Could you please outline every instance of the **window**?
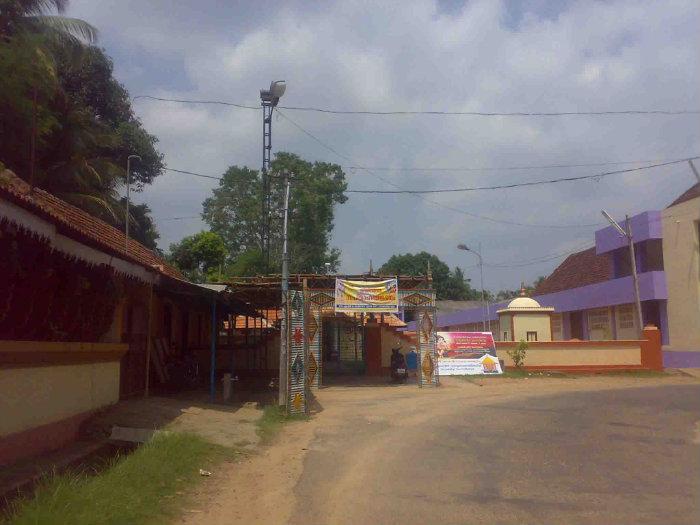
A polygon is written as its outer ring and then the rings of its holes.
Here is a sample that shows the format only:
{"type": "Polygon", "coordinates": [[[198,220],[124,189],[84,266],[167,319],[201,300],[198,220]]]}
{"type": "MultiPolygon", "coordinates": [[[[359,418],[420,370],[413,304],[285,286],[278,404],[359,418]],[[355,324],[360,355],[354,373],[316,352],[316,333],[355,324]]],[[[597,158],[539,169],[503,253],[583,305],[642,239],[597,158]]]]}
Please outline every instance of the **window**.
{"type": "Polygon", "coordinates": [[[504,331],[503,334],[503,341],[507,341],[509,340],[508,335],[508,331],[504,331]]]}
{"type": "Polygon", "coordinates": [[[607,330],[609,322],[608,308],[595,308],[597,309],[590,310],[588,318],[589,322],[589,330],[607,330]]]}
{"type": "Polygon", "coordinates": [[[562,317],[561,314],[551,314],[551,321],[552,339],[555,340],[562,339],[563,337],[562,317]]]}
{"type": "Polygon", "coordinates": [[[526,336],[527,341],[537,341],[537,332],[535,331],[527,331],[526,336]]]}
{"type": "Polygon", "coordinates": [[[618,315],[619,328],[624,329],[633,329],[635,326],[634,305],[623,305],[618,307],[617,313],[618,315]]]}

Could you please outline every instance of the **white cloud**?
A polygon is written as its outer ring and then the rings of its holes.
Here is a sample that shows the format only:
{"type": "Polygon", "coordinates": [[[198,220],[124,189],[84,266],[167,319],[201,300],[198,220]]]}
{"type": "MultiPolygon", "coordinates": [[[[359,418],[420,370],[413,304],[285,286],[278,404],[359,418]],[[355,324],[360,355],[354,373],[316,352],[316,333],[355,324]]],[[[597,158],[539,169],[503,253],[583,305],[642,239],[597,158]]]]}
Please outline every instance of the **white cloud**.
{"type": "MultiPolygon", "coordinates": [[[[98,24],[117,69],[132,93],[170,95],[176,98],[219,99],[258,105],[258,90],[274,79],[287,79],[286,105],[360,109],[430,109],[500,111],[551,111],[697,107],[700,69],[697,58],[700,7],[694,0],[645,2],[572,2],[547,13],[547,2],[523,13],[515,27],[504,24],[510,2],[470,1],[446,14],[429,0],[371,5],[361,2],[299,3],[264,9],[252,4],[86,1],[73,0],[73,13],[98,24]]],[[[700,135],[695,117],[597,117],[525,118],[333,116],[286,111],[288,116],[360,165],[388,167],[506,166],[669,158],[700,152],[700,135]]],[[[465,265],[464,256],[452,249],[457,242],[482,242],[486,261],[501,263],[561,251],[593,239],[593,228],[551,229],[526,228],[473,219],[409,196],[356,196],[337,210],[334,244],[342,249],[345,271],[365,270],[370,256],[377,266],[393,253],[429,249],[451,264],[465,265]]],[[[602,206],[621,214],[662,207],[693,182],[685,167],[679,167],[612,177],[603,180],[496,192],[429,196],[441,204],[510,221],[570,225],[598,223],[602,206]]],[[[169,166],[218,175],[230,164],[260,165],[260,116],[257,112],[212,106],[187,106],[141,101],[135,106],[147,127],[159,137],[169,166]]],[[[482,185],[599,172],[606,167],[529,171],[444,172],[348,171],[351,188],[391,188],[375,175],[408,188],[482,185]]],[[[212,182],[167,174],[143,194],[158,218],[198,214],[212,182]]],[[[273,122],[273,148],[297,152],[306,157],[348,164],[279,118],[273,122]]],[[[486,270],[493,288],[511,287],[553,269],[556,261],[514,270],[486,270]]],[[[159,223],[166,244],[203,226],[196,222],[159,223]]]]}

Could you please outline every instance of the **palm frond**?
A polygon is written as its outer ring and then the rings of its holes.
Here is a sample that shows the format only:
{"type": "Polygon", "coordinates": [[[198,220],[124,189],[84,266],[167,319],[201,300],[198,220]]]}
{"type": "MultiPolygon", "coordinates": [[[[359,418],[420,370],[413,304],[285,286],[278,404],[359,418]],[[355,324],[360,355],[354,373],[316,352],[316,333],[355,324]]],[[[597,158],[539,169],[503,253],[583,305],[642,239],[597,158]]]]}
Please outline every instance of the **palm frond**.
{"type": "Polygon", "coordinates": [[[69,39],[73,41],[77,40],[92,44],[96,42],[98,38],[98,30],[90,24],[80,19],[67,17],[56,15],[36,15],[29,17],[31,22],[40,27],[53,30],[60,34],[56,36],[73,37],[69,39]]]}

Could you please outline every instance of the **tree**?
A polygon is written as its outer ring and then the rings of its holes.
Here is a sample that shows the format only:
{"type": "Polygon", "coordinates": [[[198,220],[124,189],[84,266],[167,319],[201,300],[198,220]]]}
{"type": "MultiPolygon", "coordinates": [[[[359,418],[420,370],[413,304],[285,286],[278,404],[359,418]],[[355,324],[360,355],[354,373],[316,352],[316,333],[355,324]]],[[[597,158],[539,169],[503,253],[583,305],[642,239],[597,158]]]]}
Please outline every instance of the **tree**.
{"type": "Polygon", "coordinates": [[[193,282],[203,282],[207,280],[217,279],[221,277],[221,269],[226,257],[227,251],[224,241],[220,236],[212,232],[203,231],[194,235],[186,237],[178,243],[171,244],[168,259],[193,282]]]}
{"type": "MultiPolygon", "coordinates": [[[[127,92],[113,77],[112,63],[102,50],[90,45],[96,40],[97,30],[84,21],[63,17],[68,0],[0,0],[0,159],[21,177],[67,201],[117,226],[124,225],[123,206],[119,206],[118,190],[126,182],[125,165],[128,154],[139,154],[143,160],[133,165],[132,182],[137,192],[163,170],[163,157],[156,149],[156,139],[147,133],[133,113],[127,92]]],[[[154,225],[143,224],[145,232],[154,225]]]]}
{"type": "Polygon", "coordinates": [[[410,253],[394,255],[379,269],[379,274],[390,275],[424,275],[430,266],[437,299],[444,300],[473,300],[481,296],[473,289],[464,278],[463,270],[457,266],[453,273],[447,264],[434,255],[424,251],[415,254],[410,253]]]}
{"type": "MultiPolygon", "coordinates": [[[[293,178],[289,209],[289,237],[290,271],[304,273],[324,272],[326,262],[331,263],[331,269],[335,270],[339,264],[340,252],[330,246],[330,237],[333,229],[334,209],[335,205],[346,201],[345,191],[347,187],[344,173],[339,165],[321,162],[309,162],[292,153],[278,153],[272,163],[271,208],[274,212],[271,221],[270,256],[271,260],[270,271],[279,271],[281,264],[281,221],[284,204],[284,188],[282,173],[289,173],[293,178]]],[[[203,204],[203,217],[213,231],[222,237],[229,252],[229,260],[234,263],[232,269],[237,272],[244,270],[248,273],[265,273],[266,263],[262,256],[262,197],[260,172],[243,167],[232,166],[225,172],[219,186],[203,204]]]]}
{"type": "MultiPolygon", "coordinates": [[[[157,241],[160,237],[152,218],[150,214],[151,210],[147,204],[138,204],[130,203],[130,214],[131,218],[130,227],[130,236],[151,250],[161,253],[157,245],[157,241]]],[[[118,226],[119,230],[124,230],[124,215],[121,215],[121,220],[118,226]]],[[[119,203],[121,208],[125,210],[126,204],[126,199],[122,197],[119,203]]]]}

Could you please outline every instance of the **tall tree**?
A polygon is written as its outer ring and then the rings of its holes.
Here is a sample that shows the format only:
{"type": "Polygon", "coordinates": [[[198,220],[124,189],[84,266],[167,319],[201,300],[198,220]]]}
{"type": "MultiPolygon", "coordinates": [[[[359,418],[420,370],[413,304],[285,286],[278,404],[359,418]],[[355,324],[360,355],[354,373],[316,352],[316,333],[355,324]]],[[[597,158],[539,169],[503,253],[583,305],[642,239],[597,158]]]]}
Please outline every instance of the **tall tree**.
{"type": "MultiPolygon", "coordinates": [[[[281,219],[284,195],[282,173],[289,173],[293,179],[289,210],[289,236],[290,268],[291,272],[323,272],[327,262],[331,264],[331,269],[335,270],[339,263],[340,252],[330,246],[330,238],[333,230],[334,206],[346,201],[345,191],[347,187],[343,170],[339,165],[321,162],[309,162],[292,153],[278,153],[272,163],[273,184],[271,194],[273,216],[271,222],[271,271],[279,271],[281,263],[281,219]]],[[[256,171],[235,166],[228,169],[211,197],[205,200],[203,216],[213,231],[222,236],[229,252],[229,257],[236,272],[264,273],[266,265],[261,253],[262,198],[260,174],[256,171]]]]}
{"type": "MultiPolygon", "coordinates": [[[[97,30],[83,21],[63,16],[68,0],[0,0],[0,160],[17,174],[63,199],[115,225],[124,224],[124,207],[119,205],[118,191],[125,183],[125,165],[128,154],[140,154],[142,161],[133,165],[132,181],[137,192],[162,172],[163,158],[156,148],[156,139],[145,131],[132,111],[127,91],[113,78],[111,61],[101,49],[89,45],[96,40],[97,30]]],[[[135,230],[147,231],[154,227],[144,214],[132,215],[131,220],[135,230]]]]}
{"type": "Polygon", "coordinates": [[[447,264],[434,255],[423,251],[415,254],[410,253],[394,255],[379,269],[379,273],[387,275],[424,275],[430,267],[437,298],[443,300],[470,300],[479,298],[479,294],[471,288],[463,273],[462,268],[456,267],[453,273],[447,264]]]}
{"type": "Polygon", "coordinates": [[[223,240],[217,233],[203,231],[197,234],[186,237],[178,243],[171,244],[168,259],[190,279],[195,282],[204,282],[208,280],[220,278],[221,272],[226,256],[226,248],[223,240]]]}

